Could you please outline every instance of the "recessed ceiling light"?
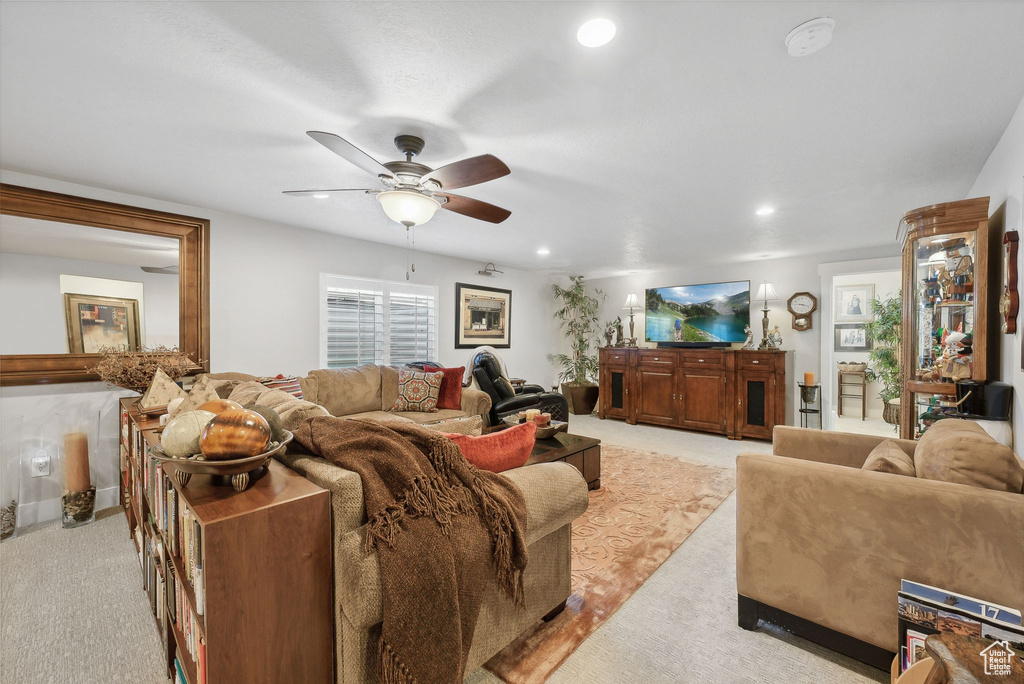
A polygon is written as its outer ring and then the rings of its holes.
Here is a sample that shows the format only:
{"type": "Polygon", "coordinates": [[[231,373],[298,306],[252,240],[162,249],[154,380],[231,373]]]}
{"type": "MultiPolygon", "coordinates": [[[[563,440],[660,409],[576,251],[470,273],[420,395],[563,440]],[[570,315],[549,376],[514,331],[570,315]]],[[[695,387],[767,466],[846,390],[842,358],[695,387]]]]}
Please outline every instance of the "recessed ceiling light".
{"type": "Polygon", "coordinates": [[[547,256],[550,252],[549,248],[542,247],[537,250],[537,254],[543,256],[547,256]]]}
{"type": "Polygon", "coordinates": [[[319,194],[314,194],[313,197],[319,199],[325,199],[330,197],[330,195],[326,193],[317,193],[319,194]]]}
{"type": "Polygon", "coordinates": [[[579,29],[577,33],[577,39],[580,44],[587,47],[600,47],[610,42],[613,38],[616,32],[616,25],[611,21],[604,18],[596,18],[585,22],[579,29]]]}
{"type": "Polygon", "coordinates": [[[772,207],[767,206],[763,206],[756,210],[756,214],[760,216],[766,216],[774,213],[775,209],[772,207]]]}
{"type": "Polygon", "coordinates": [[[785,40],[785,44],[789,55],[796,57],[806,56],[818,51],[825,47],[831,42],[835,21],[825,17],[819,17],[799,25],[788,34],[785,40]]]}

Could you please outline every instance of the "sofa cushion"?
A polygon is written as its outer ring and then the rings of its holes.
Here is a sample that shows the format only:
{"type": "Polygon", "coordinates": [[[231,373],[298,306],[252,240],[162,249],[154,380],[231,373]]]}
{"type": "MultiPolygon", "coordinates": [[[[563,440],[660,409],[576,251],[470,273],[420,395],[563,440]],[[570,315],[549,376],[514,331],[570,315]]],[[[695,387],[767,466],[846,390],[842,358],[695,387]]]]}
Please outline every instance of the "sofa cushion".
{"type": "Polygon", "coordinates": [[[381,382],[381,410],[388,411],[393,408],[398,398],[399,368],[392,366],[380,366],[381,382]]]}
{"type": "Polygon", "coordinates": [[[443,377],[442,373],[403,370],[399,370],[398,397],[392,409],[397,412],[412,412],[435,413],[437,409],[437,401],[441,384],[443,377]]]}
{"type": "Polygon", "coordinates": [[[432,413],[414,412],[390,412],[394,415],[400,416],[417,423],[434,423],[443,420],[462,417],[467,415],[464,411],[458,410],[446,409],[436,411],[432,413]]]}
{"type": "Polygon", "coordinates": [[[381,375],[378,365],[366,364],[355,368],[313,370],[308,374],[316,378],[316,402],[325,408],[331,415],[340,416],[381,409],[381,375]]]}
{"type": "MultiPolygon", "coordinates": [[[[406,422],[412,422],[407,416],[385,411],[377,410],[345,415],[344,418],[349,419],[363,419],[379,421],[406,422]]],[[[416,414],[420,416],[425,414],[416,414]]]]}
{"type": "Polygon", "coordinates": [[[298,399],[292,395],[281,390],[268,388],[256,381],[239,384],[232,392],[229,399],[245,406],[255,404],[274,409],[281,418],[283,428],[292,432],[305,420],[312,417],[327,415],[326,409],[314,403],[298,399]]]}
{"type": "Polygon", "coordinates": [[[426,428],[445,433],[478,436],[482,435],[483,423],[482,416],[476,415],[448,419],[437,422],[423,423],[421,425],[426,428]]]}
{"type": "Polygon", "coordinates": [[[529,458],[535,442],[537,426],[533,421],[478,437],[459,434],[448,434],[452,441],[459,446],[465,459],[482,470],[501,472],[523,466],[529,458]]]}
{"type": "Polygon", "coordinates": [[[465,370],[465,366],[454,368],[442,368],[437,370],[443,374],[442,382],[439,393],[437,409],[461,409],[462,381],[465,370]]]}
{"type": "Polygon", "coordinates": [[[913,459],[901,449],[897,443],[892,440],[885,440],[876,446],[870,453],[862,468],[863,469],[906,476],[915,477],[916,473],[913,459]]]}
{"type": "Polygon", "coordinates": [[[1024,470],[1010,448],[997,442],[979,426],[969,421],[947,418],[933,424],[919,440],[914,459],[917,477],[981,487],[1002,491],[1020,492],[1024,483],[1024,470]]]}

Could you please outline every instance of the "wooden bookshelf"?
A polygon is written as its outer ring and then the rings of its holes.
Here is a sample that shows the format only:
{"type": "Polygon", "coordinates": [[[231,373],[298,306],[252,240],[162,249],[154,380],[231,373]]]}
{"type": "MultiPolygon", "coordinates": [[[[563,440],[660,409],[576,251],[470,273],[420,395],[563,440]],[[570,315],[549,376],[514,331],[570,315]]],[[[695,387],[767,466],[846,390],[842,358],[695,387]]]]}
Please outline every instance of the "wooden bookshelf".
{"type": "Polygon", "coordinates": [[[169,679],[177,679],[176,660],[188,684],[227,684],[236,682],[327,683],[334,682],[333,645],[331,535],[329,493],[274,460],[242,493],[235,492],[228,478],[194,474],[186,488],[176,484],[172,466],[162,467],[147,454],[159,441],[159,417],[141,415],[136,409],[136,397],[120,400],[121,455],[121,503],[143,572],[143,588],[152,608],[165,653],[169,679]]]}

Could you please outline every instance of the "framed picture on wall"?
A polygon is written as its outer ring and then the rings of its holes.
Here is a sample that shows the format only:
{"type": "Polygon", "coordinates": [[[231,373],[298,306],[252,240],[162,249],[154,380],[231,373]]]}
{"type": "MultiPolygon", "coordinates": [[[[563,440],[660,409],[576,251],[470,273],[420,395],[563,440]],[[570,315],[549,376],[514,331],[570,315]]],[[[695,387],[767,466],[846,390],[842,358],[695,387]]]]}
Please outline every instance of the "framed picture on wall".
{"type": "Polygon", "coordinates": [[[863,285],[856,285],[836,286],[835,293],[834,322],[870,322],[873,318],[871,306],[871,302],[874,298],[874,284],[865,284],[863,285]]]}
{"type": "Polygon", "coordinates": [[[850,352],[869,351],[871,348],[871,340],[867,333],[866,326],[862,324],[835,324],[835,330],[834,351],[839,352],[850,352]]]}
{"type": "Polygon", "coordinates": [[[511,298],[513,293],[509,290],[460,283],[456,283],[455,347],[461,349],[487,345],[499,348],[510,348],[511,298]]]}
{"type": "Polygon", "coordinates": [[[125,299],[84,294],[64,293],[69,353],[98,353],[103,349],[113,348],[130,351],[140,351],[138,301],[134,299],[125,299]]]}

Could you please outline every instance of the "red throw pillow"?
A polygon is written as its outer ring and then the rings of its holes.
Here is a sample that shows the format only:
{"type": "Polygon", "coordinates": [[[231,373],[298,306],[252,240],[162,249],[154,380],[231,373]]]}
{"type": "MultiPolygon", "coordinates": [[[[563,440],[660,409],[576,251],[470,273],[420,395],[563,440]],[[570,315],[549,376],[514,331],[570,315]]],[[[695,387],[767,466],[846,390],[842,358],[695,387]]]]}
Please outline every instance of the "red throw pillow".
{"type": "Polygon", "coordinates": [[[433,369],[433,372],[439,372],[443,373],[443,377],[437,404],[437,409],[451,409],[460,410],[461,406],[462,384],[465,371],[465,367],[459,367],[457,368],[449,368],[433,369]]]}
{"type": "Polygon", "coordinates": [[[446,434],[449,438],[459,446],[465,459],[480,469],[494,472],[499,472],[523,466],[529,458],[535,442],[537,426],[533,421],[482,436],[473,436],[458,434],[446,434]]]}

